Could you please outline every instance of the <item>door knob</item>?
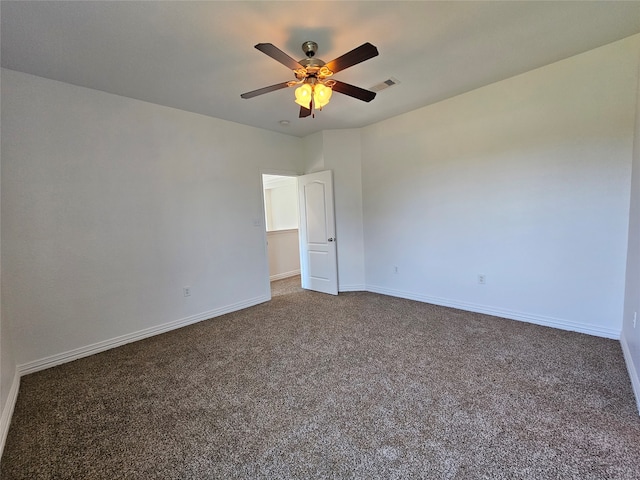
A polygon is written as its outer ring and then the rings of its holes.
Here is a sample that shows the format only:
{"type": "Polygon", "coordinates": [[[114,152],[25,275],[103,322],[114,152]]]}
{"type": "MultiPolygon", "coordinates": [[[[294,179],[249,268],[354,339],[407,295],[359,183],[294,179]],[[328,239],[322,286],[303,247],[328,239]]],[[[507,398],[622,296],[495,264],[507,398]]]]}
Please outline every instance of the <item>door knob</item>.
{"type": "Polygon", "coordinates": [[[330,238],[329,237],[328,242],[332,242],[336,240],[335,238],[330,238]]]}

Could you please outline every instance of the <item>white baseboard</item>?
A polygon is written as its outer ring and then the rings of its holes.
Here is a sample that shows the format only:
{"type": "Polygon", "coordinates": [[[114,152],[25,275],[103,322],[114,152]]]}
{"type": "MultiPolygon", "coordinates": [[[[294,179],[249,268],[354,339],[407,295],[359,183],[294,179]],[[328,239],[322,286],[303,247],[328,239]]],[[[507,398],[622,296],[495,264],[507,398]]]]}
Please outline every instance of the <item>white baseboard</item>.
{"type": "Polygon", "coordinates": [[[5,404],[0,416],[0,459],[3,453],[15,405],[17,400],[20,382],[20,375],[17,369],[16,369],[11,387],[5,404]]]}
{"type": "Polygon", "coordinates": [[[269,301],[269,296],[261,296],[244,301],[177,320],[121,336],[47,357],[20,365],[17,368],[20,376],[32,373],[98,353],[129,343],[180,328],[195,323],[209,319],[269,301]]]}
{"type": "Polygon", "coordinates": [[[366,290],[371,292],[419,301],[436,305],[454,308],[467,311],[495,316],[564,330],[577,332],[610,339],[620,339],[620,331],[571,321],[567,320],[501,309],[488,306],[457,301],[438,297],[434,297],[390,289],[373,285],[367,285],[366,290]]]}
{"type": "Polygon", "coordinates": [[[636,369],[632,358],[630,349],[624,335],[621,335],[620,341],[626,365],[627,369],[631,382],[636,401],[636,406],[640,415],[640,378],[636,369]]]}
{"type": "Polygon", "coordinates": [[[278,280],[291,277],[298,275],[300,275],[300,269],[292,271],[291,271],[278,274],[270,276],[270,281],[278,280]]]}
{"type": "Polygon", "coordinates": [[[362,291],[366,291],[366,286],[363,284],[344,285],[340,284],[338,288],[339,292],[343,292],[362,291]]]}

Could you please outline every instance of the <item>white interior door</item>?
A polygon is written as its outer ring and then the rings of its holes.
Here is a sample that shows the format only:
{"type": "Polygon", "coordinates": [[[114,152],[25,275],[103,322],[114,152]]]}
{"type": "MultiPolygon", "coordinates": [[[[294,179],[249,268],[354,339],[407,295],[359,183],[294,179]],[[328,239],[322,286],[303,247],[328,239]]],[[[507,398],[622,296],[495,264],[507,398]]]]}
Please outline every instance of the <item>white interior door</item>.
{"type": "Polygon", "coordinates": [[[300,239],[301,275],[303,288],[330,294],[337,295],[338,291],[337,260],[332,175],[332,171],[324,171],[298,177],[300,223],[299,228],[300,239]]]}

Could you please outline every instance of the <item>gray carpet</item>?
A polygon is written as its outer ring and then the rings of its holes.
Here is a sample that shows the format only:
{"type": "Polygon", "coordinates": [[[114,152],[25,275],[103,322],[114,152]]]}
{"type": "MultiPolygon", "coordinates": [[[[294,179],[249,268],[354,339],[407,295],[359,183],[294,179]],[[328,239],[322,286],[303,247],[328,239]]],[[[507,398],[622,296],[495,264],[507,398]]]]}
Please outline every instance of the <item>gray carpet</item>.
{"type": "Polygon", "coordinates": [[[640,479],[640,423],[619,342],[369,293],[344,293],[336,297],[300,290],[298,277],[275,282],[273,301],[24,377],[0,468],[1,479],[115,479],[306,478],[545,479],[640,479]]]}

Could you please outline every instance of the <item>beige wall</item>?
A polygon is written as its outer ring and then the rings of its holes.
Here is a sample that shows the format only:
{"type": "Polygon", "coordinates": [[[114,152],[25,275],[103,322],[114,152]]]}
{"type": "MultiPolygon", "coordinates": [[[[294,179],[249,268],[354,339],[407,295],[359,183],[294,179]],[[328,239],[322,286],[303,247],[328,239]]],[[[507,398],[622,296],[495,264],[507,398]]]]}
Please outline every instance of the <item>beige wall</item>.
{"type": "Polygon", "coordinates": [[[264,238],[260,172],[266,170],[299,171],[301,139],[11,71],[2,71],[2,250],[11,254],[3,256],[3,314],[11,319],[17,364],[33,369],[94,348],[106,347],[114,339],[127,338],[245,306],[268,299],[268,268],[264,238]],[[191,297],[183,297],[183,286],[191,286],[191,297]]]}
{"type": "Polygon", "coordinates": [[[276,280],[300,274],[300,258],[298,229],[283,230],[267,232],[268,252],[270,276],[270,280],[276,280]]]}
{"type": "Polygon", "coordinates": [[[362,129],[363,206],[367,288],[374,291],[618,339],[622,325],[629,214],[629,203],[640,35],[608,45],[362,129]],[[478,275],[486,275],[486,284],[478,284],[478,275]]]}
{"type": "Polygon", "coordinates": [[[635,140],[633,150],[633,159],[631,183],[630,211],[626,271],[626,286],[623,319],[622,323],[623,327],[621,340],[636,397],[637,403],[640,411],[640,72],[637,86],[635,128],[635,140]]]}

